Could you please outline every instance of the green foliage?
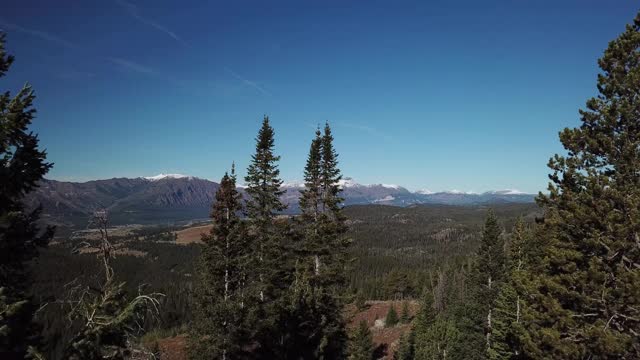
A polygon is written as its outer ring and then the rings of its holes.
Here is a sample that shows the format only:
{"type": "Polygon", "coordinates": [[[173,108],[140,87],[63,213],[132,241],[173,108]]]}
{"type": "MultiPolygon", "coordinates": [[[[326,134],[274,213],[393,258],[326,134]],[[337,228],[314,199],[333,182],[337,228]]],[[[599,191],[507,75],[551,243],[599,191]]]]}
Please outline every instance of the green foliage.
{"type": "Polygon", "coordinates": [[[248,293],[258,297],[255,308],[256,320],[253,326],[257,333],[256,338],[260,355],[267,358],[283,356],[286,333],[284,323],[288,322],[286,308],[288,304],[286,291],[291,283],[295,264],[290,256],[291,246],[287,235],[291,232],[286,221],[279,224],[275,221],[277,213],[287,208],[279,199],[283,192],[280,188],[282,181],[279,177],[278,162],[281,158],[273,153],[275,144],[274,131],[265,115],[256,140],[256,149],[244,180],[247,185],[246,192],[249,197],[246,203],[248,234],[251,238],[251,243],[253,258],[251,272],[248,277],[255,280],[249,283],[248,293]]]}
{"type": "Polygon", "coordinates": [[[640,133],[638,109],[640,105],[640,13],[619,37],[610,42],[598,64],[603,72],[598,77],[598,96],[587,100],[586,109],[580,111],[582,125],[576,128],[562,130],[560,140],[567,152],[566,156],[556,155],[548,162],[551,171],[548,195],[539,195],[538,202],[545,210],[540,243],[545,244],[543,261],[530,272],[535,277],[529,288],[531,294],[525,317],[527,332],[525,339],[525,352],[529,357],[574,359],[595,358],[640,358],[640,234],[640,133]]]}
{"type": "Polygon", "coordinates": [[[236,188],[235,170],[232,166],[231,175],[225,174],[221,180],[211,214],[213,226],[209,234],[203,235],[204,246],[197,265],[197,280],[194,294],[195,314],[191,329],[189,350],[191,359],[222,358],[239,358],[246,356],[246,352],[254,338],[251,314],[255,307],[256,299],[246,286],[256,279],[250,278],[250,270],[255,262],[248,241],[245,225],[239,216],[242,209],[242,199],[236,188]]]}
{"type": "Polygon", "coordinates": [[[246,204],[248,217],[257,225],[264,226],[269,226],[276,213],[285,209],[285,205],[281,204],[280,197],[284,192],[280,188],[282,181],[279,177],[280,172],[277,165],[281,156],[276,156],[273,152],[275,146],[274,131],[269,122],[269,118],[265,115],[256,140],[256,151],[248,168],[245,180],[247,186],[246,191],[249,197],[246,204]]]}
{"type": "Polygon", "coordinates": [[[402,307],[400,317],[400,322],[404,324],[410,323],[411,317],[409,309],[409,305],[407,301],[405,301],[402,303],[402,307]]]}
{"type": "Polygon", "coordinates": [[[415,335],[413,331],[402,335],[399,340],[398,347],[394,354],[393,359],[396,360],[413,360],[415,355],[415,342],[414,335],[415,335]]]}
{"type": "Polygon", "coordinates": [[[366,301],[367,300],[362,291],[358,291],[355,296],[355,300],[354,304],[355,304],[357,310],[361,311],[365,309],[366,309],[367,306],[366,301]]]}
{"type": "MultiPolygon", "coordinates": [[[[25,85],[13,99],[9,92],[0,93],[0,359],[19,359],[27,357],[38,357],[37,352],[33,346],[37,344],[37,338],[32,319],[36,305],[27,293],[32,281],[26,263],[38,256],[38,247],[45,246],[53,235],[53,227],[48,227],[42,232],[38,225],[41,209],[25,209],[23,198],[38,186],[38,183],[53,165],[46,162],[46,153],[38,149],[39,139],[28,130],[35,115],[33,104],[35,97],[30,85],[25,85]]],[[[0,78],[6,74],[14,60],[13,56],[7,54],[5,48],[5,34],[0,32],[0,78]]]]}
{"type": "Polygon", "coordinates": [[[373,360],[374,346],[371,332],[366,321],[361,321],[351,337],[349,345],[349,360],[373,360]]]}
{"type": "Polygon", "coordinates": [[[525,288],[526,279],[530,276],[527,272],[531,259],[531,238],[523,220],[519,218],[514,228],[510,239],[507,263],[508,263],[506,276],[495,301],[492,329],[492,346],[488,351],[489,359],[518,359],[522,354],[521,337],[524,331],[522,315],[526,297],[525,288]]]}
{"type": "Polygon", "coordinates": [[[139,324],[143,319],[143,314],[150,308],[155,311],[158,304],[154,298],[146,295],[141,295],[129,301],[124,290],[124,283],[107,282],[100,290],[98,294],[92,294],[90,289],[80,288],[80,292],[77,302],[72,303],[72,309],[70,315],[70,319],[81,319],[85,324],[79,332],[68,344],[64,354],[64,359],[77,360],[126,359],[130,358],[132,354],[130,341],[132,336],[140,332],[139,324]]]}
{"type": "Polygon", "coordinates": [[[453,353],[454,357],[470,359],[485,359],[492,348],[492,341],[491,337],[493,324],[493,313],[496,299],[505,276],[506,262],[505,247],[501,229],[494,211],[490,210],[485,221],[481,243],[475,263],[469,276],[470,284],[468,300],[458,305],[456,312],[457,327],[461,333],[460,343],[456,345],[453,353]]]}
{"type": "Polygon", "coordinates": [[[288,341],[295,344],[288,353],[288,358],[324,358],[331,359],[344,357],[346,338],[342,310],[345,303],[344,295],[346,263],[346,247],[350,244],[344,235],[346,228],[340,203],[338,182],[341,174],[337,166],[337,155],[333,149],[328,123],[323,137],[318,129],[311,143],[309,154],[305,168],[305,189],[301,191],[300,206],[302,213],[297,222],[300,240],[294,255],[296,259],[295,281],[292,287],[291,326],[296,329],[288,331],[296,334],[296,341],[288,341]],[[324,151],[328,146],[332,151],[324,151]],[[326,156],[332,156],[327,161],[326,156]]]}
{"type": "Polygon", "coordinates": [[[421,334],[420,336],[416,335],[415,356],[415,360],[427,360],[440,359],[444,360],[450,358],[458,359],[459,357],[452,355],[454,353],[453,349],[457,344],[459,340],[459,332],[453,320],[447,319],[443,316],[437,316],[435,320],[429,327],[426,333],[421,334]]]}
{"type": "Polygon", "coordinates": [[[399,318],[396,309],[395,311],[395,307],[392,303],[386,315],[385,320],[385,327],[392,327],[396,326],[399,322],[399,318]]]}

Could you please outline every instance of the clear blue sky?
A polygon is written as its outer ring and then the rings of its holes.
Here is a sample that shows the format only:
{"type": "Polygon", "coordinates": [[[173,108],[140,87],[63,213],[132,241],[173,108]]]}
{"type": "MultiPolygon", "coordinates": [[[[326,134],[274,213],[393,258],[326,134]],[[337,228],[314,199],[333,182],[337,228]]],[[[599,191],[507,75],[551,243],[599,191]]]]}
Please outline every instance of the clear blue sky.
{"type": "Polygon", "coordinates": [[[578,110],[596,90],[597,61],[609,41],[619,34],[640,8],[636,1],[538,1],[313,1],[161,1],[157,0],[71,1],[33,0],[2,5],[0,27],[8,32],[8,48],[17,58],[8,76],[0,80],[0,89],[15,91],[27,80],[36,88],[38,116],[33,127],[55,165],[49,178],[78,181],[124,176],[148,176],[163,172],[176,172],[217,180],[234,159],[244,175],[263,113],[269,115],[275,128],[282,177],[286,180],[300,179],[313,128],[328,119],[333,127],[343,173],[362,183],[395,183],[412,188],[476,190],[511,188],[534,192],[546,188],[548,157],[562,150],[556,136],[561,128],[579,124],[578,110]]]}

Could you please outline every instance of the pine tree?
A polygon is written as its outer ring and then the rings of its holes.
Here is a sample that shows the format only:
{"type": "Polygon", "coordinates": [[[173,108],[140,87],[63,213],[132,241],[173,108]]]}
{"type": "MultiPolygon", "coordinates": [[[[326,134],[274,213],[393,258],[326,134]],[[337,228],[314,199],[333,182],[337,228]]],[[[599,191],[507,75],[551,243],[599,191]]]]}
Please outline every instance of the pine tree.
{"type": "Polygon", "coordinates": [[[427,341],[425,335],[428,333],[429,329],[434,322],[436,317],[436,313],[434,308],[433,297],[430,291],[425,291],[422,296],[421,304],[420,309],[417,314],[415,321],[414,331],[416,335],[416,348],[423,346],[427,341]]]}
{"type": "Polygon", "coordinates": [[[446,359],[450,358],[455,359],[463,357],[451,356],[454,348],[459,342],[459,334],[453,320],[447,318],[442,314],[436,314],[434,309],[433,294],[426,292],[423,296],[422,304],[414,322],[415,326],[413,330],[415,339],[414,352],[416,360],[433,360],[446,359]]]}
{"type": "MultiPolygon", "coordinates": [[[[340,358],[345,351],[346,335],[342,313],[343,302],[342,295],[345,282],[344,272],[347,241],[342,236],[345,229],[342,210],[335,200],[340,190],[337,186],[339,171],[337,167],[336,154],[334,150],[329,152],[332,159],[329,163],[333,168],[327,171],[324,150],[326,145],[332,149],[332,138],[322,137],[318,128],[312,141],[304,173],[305,179],[305,189],[301,191],[300,204],[301,212],[302,244],[298,255],[295,285],[293,288],[298,291],[296,311],[299,320],[296,332],[301,342],[300,347],[306,349],[315,349],[315,358],[340,358]],[[327,198],[324,192],[327,188],[334,193],[327,198]],[[301,314],[301,309],[307,309],[308,315],[301,314]],[[326,174],[332,174],[333,179],[325,178],[326,174]],[[331,205],[327,205],[328,198],[331,205]]],[[[327,124],[325,134],[331,134],[327,124]]]]}
{"type": "Polygon", "coordinates": [[[527,240],[528,236],[526,227],[522,218],[518,218],[511,237],[507,259],[507,271],[504,282],[496,298],[492,332],[492,347],[488,353],[490,359],[518,359],[522,354],[520,336],[524,330],[522,324],[522,310],[525,298],[524,289],[524,283],[527,276],[525,265],[527,258],[527,240]]]}
{"type": "Polygon", "coordinates": [[[362,320],[359,324],[357,328],[353,334],[350,341],[349,352],[349,360],[373,360],[373,354],[374,348],[372,336],[366,321],[362,320]]]}
{"type": "Polygon", "coordinates": [[[415,341],[414,337],[415,335],[413,331],[404,334],[400,337],[397,349],[394,353],[393,360],[413,360],[415,355],[415,341]]]}
{"type": "Polygon", "coordinates": [[[257,294],[259,301],[257,308],[257,321],[254,327],[258,331],[257,340],[259,349],[254,352],[264,358],[282,357],[287,336],[285,327],[288,303],[285,292],[292,282],[294,271],[291,261],[290,250],[287,244],[287,236],[286,224],[282,226],[275,222],[277,213],[285,209],[285,205],[281,202],[280,197],[284,192],[281,188],[282,181],[279,176],[278,162],[281,157],[274,155],[274,131],[269,122],[269,118],[265,116],[256,139],[256,150],[245,176],[247,196],[246,209],[248,217],[248,233],[251,238],[255,260],[250,278],[255,278],[251,292],[257,294]]]}
{"type": "MultiPolygon", "coordinates": [[[[28,356],[36,356],[36,333],[32,321],[36,305],[27,293],[32,282],[26,264],[38,255],[38,248],[46,245],[53,235],[53,227],[48,227],[42,232],[37,223],[42,209],[26,210],[23,200],[25,196],[36,188],[53,164],[46,163],[46,152],[38,149],[39,139],[27,129],[36,115],[32,104],[35,98],[31,85],[25,85],[13,99],[8,91],[0,94],[0,359],[22,359],[28,356]]],[[[14,60],[13,56],[7,54],[5,50],[5,34],[0,32],[0,78],[6,74],[14,60]]]]}
{"type": "Polygon", "coordinates": [[[539,194],[538,202],[544,209],[543,233],[544,255],[542,263],[530,273],[536,278],[531,289],[530,304],[525,315],[527,332],[525,351],[529,357],[575,359],[593,358],[606,359],[625,359],[640,358],[640,175],[640,112],[640,13],[617,39],[610,42],[598,64],[603,72],[598,77],[598,96],[587,101],[585,110],[580,111],[582,125],[576,128],[562,130],[560,140],[567,152],[566,156],[556,155],[548,162],[551,171],[548,195],[539,194]]]}
{"type": "Polygon", "coordinates": [[[242,199],[236,188],[235,170],[232,165],[231,175],[225,173],[216,194],[211,215],[213,226],[209,234],[203,234],[204,245],[197,267],[198,279],[194,293],[195,313],[190,340],[190,357],[194,359],[218,358],[223,359],[235,359],[244,357],[253,337],[251,331],[253,325],[248,323],[250,305],[255,300],[247,290],[248,280],[247,273],[251,259],[245,227],[240,216],[242,209],[242,199]]]}
{"type": "Polygon", "coordinates": [[[453,350],[459,340],[459,332],[455,325],[453,320],[447,318],[443,315],[438,315],[433,323],[429,328],[427,332],[423,337],[420,345],[416,344],[415,357],[416,360],[435,360],[458,359],[459,357],[453,355],[453,350]]]}
{"type": "Polygon", "coordinates": [[[409,305],[407,301],[402,302],[402,306],[400,318],[400,322],[404,324],[410,323],[411,317],[409,309],[409,305]]]}
{"type": "Polygon", "coordinates": [[[344,200],[340,195],[341,189],[339,183],[342,178],[338,165],[338,156],[333,145],[333,137],[331,129],[328,122],[326,121],[321,142],[322,146],[321,175],[322,180],[321,184],[321,188],[323,199],[323,210],[329,212],[335,221],[343,220],[342,209],[342,203],[344,200]]]}
{"type": "Polygon", "coordinates": [[[386,315],[385,320],[385,327],[393,327],[399,323],[399,320],[397,312],[395,309],[395,305],[394,307],[392,303],[386,315]]]}
{"type": "MultiPolygon", "coordinates": [[[[308,157],[304,172],[305,189],[300,191],[300,196],[299,203],[301,214],[300,218],[302,222],[304,234],[301,256],[303,256],[302,262],[315,277],[319,276],[321,272],[321,258],[332,250],[324,242],[321,226],[322,208],[323,203],[322,190],[322,171],[321,167],[322,155],[322,138],[319,128],[315,134],[315,138],[312,140],[308,157]]],[[[311,286],[317,287],[318,283],[311,286]]]]}
{"type": "Polygon", "coordinates": [[[358,291],[355,296],[355,299],[354,304],[357,310],[361,311],[367,308],[366,299],[365,295],[362,291],[358,291]]]}
{"type": "Polygon", "coordinates": [[[485,359],[492,346],[491,339],[494,303],[504,278],[506,263],[506,257],[504,251],[504,241],[501,235],[501,230],[494,212],[490,209],[485,222],[482,238],[475,265],[470,277],[471,283],[469,300],[457,308],[457,326],[461,332],[462,338],[455,350],[455,357],[469,359],[485,359]]]}

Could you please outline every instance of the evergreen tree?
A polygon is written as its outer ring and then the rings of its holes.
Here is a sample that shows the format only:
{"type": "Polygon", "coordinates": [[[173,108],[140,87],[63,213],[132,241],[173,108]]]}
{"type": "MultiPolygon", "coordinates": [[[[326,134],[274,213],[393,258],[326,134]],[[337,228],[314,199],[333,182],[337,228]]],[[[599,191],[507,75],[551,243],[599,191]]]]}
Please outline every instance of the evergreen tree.
{"type": "Polygon", "coordinates": [[[247,311],[255,300],[247,290],[247,272],[250,265],[251,255],[244,224],[240,217],[242,209],[242,199],[236,188],[235,170],[232,166],[231,175],[225,174],[216,193],[211,215],[213,226],[209,234],[203,234],[204,246],[197,265],[197,281],[194,293],[195,317],[191,327],[190,346],[190,357],[194,359],[218,358],[223,359],[237,359],[246,356],[245,352],[251,345],[253,325],[247,322],[249,315],[247,311]]]}
{"type": "Polygon", "coordinates": [[[426,335],[429,331],[429,329],[434,322],[436,317],[436,313],[434,308],[433,297],[430,291],[425,291],[422,296],[421,304],[420,309],[417,314],[414,323],[414,329],[416,341],[416,348],[422,347],[426,344],[427,340],[426,335]]]}
{"type": "Polygon", "coordinates": [[[522,322],[522,309],[524,305],[524,283],[527,276],[525,265],[527,253],[527,229],[522,218],[518,218],[516,222],[508,249],[507,264],[507,271],[504,282],[501,287],[495,302],[495,307],[492,332],[492,346],[488,354],[490,359],[517,359],[522,355],[521,346],[519,338],[523,331],[522,322]]]}
{"type": "Polygon", "coordinates": [[[409,310],[409,305],[407,301],[404,301],[402,304],[402,308],[400,318],[400,322],[404,324],[410,323],[411,317],[409,310]]]}
{"type": "Polygon", "coordinates": [[[349,360],[372,360],[373,358],[374,346],[371,332],[366,322],[367,321],[362,320],[359,324],[357,328],[354,332],[350,341],[349,352],[349,360]]]}
{"type": "Polygon", "coordinates": [[[345,350],[346,338],[342,316],[343,299],[342,294],[345,282],[344,274],[345,270],[346,243],[342,235],[345,230],[341,206],[335,204],[340,189],[336,187],[339,176],[335,151],[330,152],[332,159],[329,163],[333,168],[329,171],[324,167],[328,165],[324,160],[324,146],[332,147],[332,138],[323,137],[318,129],[312,141],[304,173],[305,179],[305,189],[301,191],[300,206],[302,214],[300,218],[303,232],[301,248],[299,252],[294,290],[298,291],[296,306],[298,324],[295,332],[302,343],[298,346],[307,350],[314,349],[314,358],[342,358],[345,350]],[[333,196],[326,197],[324,191],[327,187],[333,191],[333,196]],[[333,180],[324,178],[325,174],[332,174],[333,180]],[[305,308],[309,313],[305,315],[299,312],[305,308]],[[326,204],[327,199],[331,200],[331,206],[326,204]]]}
{"type": "Polygon", "coordinates": [[[455,359],[460,357],[451,356],[452,350],[459,341],[459,335],[453,320],[448,319],[442,314],[436,314],[434,307],[433,294],[430,292],[425,292],[420,309],[414,322],[415,325],[413,331],[415,339],[414,352],[416,360],[425,360],[444,359],[451,358],[455,359]]]}
{"type": "Polygon", "coordinates": [[[339,183],[342,178],[338,165],[338,156],[333,145],[333,137],[331,129],[328,122],[326,121],[321,141],[322,156],[321,163],[321,188],[323,199],[323,211],[328,211],[333,218],[338,222],[343,219],[342,211],[342,202],[345,200],[340,196],[341,188],[339,183]]]}
{"type": "Polygon", "coordinates": [[[246,192],[249,197],[246,203],[246,209],[248,217],[248,233],[251,238],[255,260],[249,278],[255,278],[251,292],[257,294],[259,301],[256,314],[257,343],[258,349],[254,353],[264,358],[283,357],[287,333],[285,329],[288,315],[288,302],[285,292],[292,282],[293,268],[291,264],[290,248],[287,243],[287,233],[286,224],[279,224],[275,222],[277,213],[283,211],[286,207],[279,198],[285,192],[280,188],[282,181],[279,176],[278,162],[281,157],[274,155],[274,131],[269,122],[269,118],[265,116],[256,139],[256,151],[248,168],[245,180],[247,186],[246,192]]]}
{"type": "Polygon", "coordinates": [[[562,130],[560,140],[567,152],[565,156],[555,155],[549,162],[551,173],[548,195],[539,194],[538,202],[544,209],[543,233],[544,255],[542,263],[530,272],[535,277],[525,318],[527,331],[525,351],[530,358],[597,359],[640,359],[640,205],[640,110],[640,13],[618,38],[610,42],[598,64],[603,72],[598,77],[598,96],[587,101],[585,110],[580,111],[582,124],[576,128],[562,130]]]}
{"type": "Polygon", "coordinates": [[[415,351],[414,345],[415,340],[414,337],[415,335],[413,331],[404,334],[400,337],[397,349],[394,353],[393,360],[413,360],[415,355],[414,353],[415,351]]]}
{"type": "Polygon", "coordinates": [[[459,333],[453,320],[449,319],[444,316],[439,314],[431,325],[426,333],[422,335],[420,344],[416,343],[415,360],[435,360],[458,359],[458,356],[452,356],[454,348],[459,340],[459,333]]]}
{"type": "MultiPolygon", "coordinates": [[[[27,292],[32,284],[26,263],[38,255],[38,247],[45,246],[53,235],[53,228],[48,227],[42,232],[37,224],[42,208],[31,210],[26,209],[23,201],[26,195],[35,189],[53,165],[46,162],[46,152],[38,149],[38,137],[27,130],[36,114],[32,104],[35,98],[31,85],[25,85],[13,99],[8,91],[0,94],[0,358],[8,360],[36,356],[36,333],[32,321],[36,305],[27,292]]],[[[7,54],[5,48],[5,34],[0,32],[0,78],[6,74],[14,60],[13,56],[7,54]]]]}
{"type": "Polygon", "coordinates": [[[388,327],[393,327],[399,323],[399,320],[397,312],[395,309],[395,305],[394,307],[392,303],[386,315],[385,320],[385,326],[388,327]]]}
{"type": "Polygon", "coordinates": [[[366,298],[363,292],[362,291],[358,291],[355,296],[355,300],[354,302],[356,309],[360,311],[365,309],[367,308],[366,299],[366,298]]]}
{"type": "Polygon", "coordinates": [[[469,359],[485,359],[492,346],[493,309],[495,305],[495,301],[504,277],[506,262],[506,257],[504,251],[504,241],[501,236],[501,230],[494,212],[489,210],[485,223],[481,243],[473,270],[470,277],[471,283],[469,300],[459,306],[457,310],[457,326],[460,330],[462,337],[460,343],[456,347],[454,357],[469,359]]]}

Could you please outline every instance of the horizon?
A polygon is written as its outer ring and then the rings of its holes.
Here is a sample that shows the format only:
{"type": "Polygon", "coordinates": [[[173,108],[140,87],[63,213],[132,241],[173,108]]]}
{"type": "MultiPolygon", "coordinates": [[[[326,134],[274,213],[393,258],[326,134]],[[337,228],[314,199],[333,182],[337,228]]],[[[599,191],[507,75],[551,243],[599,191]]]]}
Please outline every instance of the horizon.
{"type": "MultiPolygon", "coordinates": [[[[439,189],[433,190],[426,187],[411,188],[400,184],[392,184],[376,182],[372,183],[361,183],[352,177],[343,175],[341,181],[349,182],[354,185],[369,187],[370,186],[380,186],[390,188],[402,188],[412,193],[420,193],[425,195],[443,193],[473,195],[480,195],[489,193],[506,192],[510,192],[510,195],[535,195],[539,192],[533,193],[525,192],[515,188],[493,189],[487,189],[479,191],[471,190],[447,189],[439,189]]],[[[145,179],[150,181],[154,181],[169,178],[193,178],[210,181],[219,184],[219,180],[215,179],[200,177],[187,174],[169,173],[161,173],[153,176],[121,176],[101,178],[91,179],[79,181],[67,180],[61,180],[45,177],[45,179],[63,182],[80,183],[118,179],[145,179]]],[[[300,179],[287,180],[283,178],[282,187],[304,187],[304,181],[300,179]]],[[[237,188],[244,188],[247,186],[242,179],[238,179],[237,188]]],[[[348,185],[342,185],[348,187],[348,185]]]]}
{"type": "Polygon", "coordinates": [[[91,4],[36,2],[16,4],[0,17],[0,29],[7,31],[7,51],[17,57],[5,81],[14,95],[27,80],[35,87],[37,116],[33,127],[54,166],[47,179],[78,182],[116,177],[142,177],[160,173],[180,173],[217,181],[234,160],[243,180],[263,113],[269,115],[276,132],[276,154],[281,155],[281,179],[290,181],[300,179],[315,126],[327,120],[332,125],[342,173],[363,184],[381,183],[396,184],[411,189],[482,191],[515,189],[532,194],[547,190],[548,158],[563,151],[557,136],[561,129],[579,125],[578,111],[596,92],[597,62],[609,40],[619,35],[638,9],[631,1],[609,5],[594,1],[538,2],[531,4],[462,1],[453,5],[444,3],[392,6],[381,3],[351,4],[332,2],[320,5],[286,2],[246,5],[200,2],[186,8],[172,2],[118,0],[91,4]]]}

